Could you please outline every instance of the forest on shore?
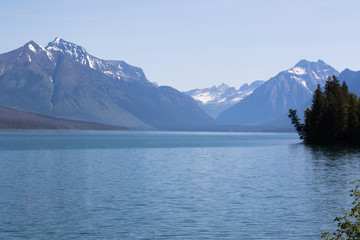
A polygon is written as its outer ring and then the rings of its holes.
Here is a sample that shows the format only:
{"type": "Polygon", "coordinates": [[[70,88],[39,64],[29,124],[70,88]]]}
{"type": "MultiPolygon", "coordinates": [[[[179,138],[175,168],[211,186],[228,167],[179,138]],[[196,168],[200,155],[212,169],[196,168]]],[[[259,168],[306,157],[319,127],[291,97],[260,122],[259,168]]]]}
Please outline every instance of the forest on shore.
{"type": "Polygon", "coordinates": [[[339,145],[346,144],[356,145],[360,144],[360,127],[359,123],[360,115],[360,101],[357,95],[348,91],[348,87],[345,81],[341,84],[335,75],[332,78],[328,77],[323,92],[319,84],[313,95],[312,104],[311,108],[306,110],[304,114],[304,123],[301,123],[299,118],[295,109],[289,109],[289,116],[298,133],[300,138],[304,143],[309,144],[339,145]]]}

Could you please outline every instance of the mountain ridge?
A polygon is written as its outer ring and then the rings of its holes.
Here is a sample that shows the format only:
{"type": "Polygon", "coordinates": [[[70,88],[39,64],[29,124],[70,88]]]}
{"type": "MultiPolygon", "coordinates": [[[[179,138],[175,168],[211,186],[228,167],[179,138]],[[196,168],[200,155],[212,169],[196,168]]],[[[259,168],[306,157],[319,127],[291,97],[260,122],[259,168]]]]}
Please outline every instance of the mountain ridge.
{"type": "Polygon", "coordinates": [[[174,89],[170,91],[168,88],[157,87],[147,79],[141,68],[134,67],[122,61],[104,60],[89,55],[83,47],[57,37],[44,48],[32,41],[17,49],[0,55],[0,105],[21,110],[35,112],[55,117],[94,122],[140,129],[171,129],[191,127],[194,125],[213,124],[213,120],[197,105],[196,101],[174,89]],[[183,116],[184,111],[189,116],[183,116]]]}
{"type": "Polygon", "coordinates": [[[346,81],[347,84],[350,92],[352,92],[360,96],[360,71],[354,71],[347,68],[341,72],[338,77],[339,80],[342,81],[346,81]]]}
{"type": "Polygon", "coordinates": [[[312,62],[305,60],[301,60],[293,67],[283,71],[271,78],[259,87],[250,95],[220,114],[217,119],[221,124],[248,124],[253,125],[260,124],[264,124],[275,121],[279,118],[287,113],[288,109],[293,108],[298,108],[307,102],[312,96],[313,91],[317,88],[317,84],[324,85],[328,76],[337,75],[340,73],[335,69],[320,59],[316,62],[312,62]]]}
{"type": "MultiPolygon", "coordinates": [[[[251,84],[244,84],[238,89],[224,84],[202,89],[195,89],[182,93],[173,88],[164,86],[158,86],[147,79],[142,69],[117,60],[104,60],[91,55],[82,46],[66,41],[61,38],[56,38],[44,48],[31,40],[21,47],[6,53],[0,54],[0,105],[26,111],[34,112],[54,117],[93,122],[110,125],[123,126],[135,129],[186,130],[198,127],[211,126],[215,127],[216,123],[205,111],[217,119],[219,124],[233,126],[265,125],[269,123],[280,123],[279,119],[285,117],[289,108],[302,108],[306,106],[318,84],[324,85],[328,76],[340,74],[335,69],[321,60],[313,62],[303,59],[292,67],[281,72],[267,81],[256,81],[251,84]]],[[[339,76],[351,77],[356,79],[348,82],[349,90],[353,89],[352,84],[357,86],[359,73],[346,69],[339,76]]]]}
{"type": "Polygon", "coordinates": [[[213,86],[208,88],[198,89],[193,89],[188,91],[182,92],[190,96],[199,102],[200,106],[211,116],[215,118],[223,111],[228,108],[237,103],[249,95],[259,86],[265,82],[258,80],[249,84],[245,83],[238,89],[229,86],[224,83],[217,86],[213,86]]]}

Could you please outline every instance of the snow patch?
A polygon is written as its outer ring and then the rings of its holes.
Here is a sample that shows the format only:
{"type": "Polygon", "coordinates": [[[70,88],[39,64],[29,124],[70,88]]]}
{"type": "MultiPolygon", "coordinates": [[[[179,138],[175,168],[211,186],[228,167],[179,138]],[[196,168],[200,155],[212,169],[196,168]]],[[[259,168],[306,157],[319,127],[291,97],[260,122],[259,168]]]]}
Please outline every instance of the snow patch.
{"type": "Polygon", "coordinates": [[[298,81],[298,82],[302,81],[302,78],[294,76],[291,76],[291,78],[292,78],[298,81]]]}
{"type": "Polygon", "coordinates": [[[55,61],[51,53],[47,51],[46,52],[48,57],[53,63],[55,61]]]}
{"type": "Polygon", "coordinates": [[[254,92],[252,91],[250,91],[248,92],[241,97],[244,98],[248,96],[254,92]]]}
{"type": "Polygon", "coordinates": [[[112,71],[103,71],[104,74],[113,76],[114,75],[112,71]]]}
{"type": "Polygon", "coordinates": [[[307,74],[306,69],[298,67],[295,67],[287,71],[290,72],[288,73],[299,75],[303,75],[307,74]]]}
{"type": "Polygon", "coordinates": [[[312,92],[307,86],[307,84],[305,80],[301,78],[294,76],[291,77],[296,80],[299,84],[303,85],[311,94],[312,92]]]}
{"type": "Polygon", "coordinates": [[[32,62],[32,60],[30,56],[30,55],[27,54],[28,60],[30,62],[32,62]]]}
{"type": "Polygon", "coordinates": [[[67,53],[67,55],[72,56],[73,56],[73,53],[69,50],[68,49],[64,51],[66,52],[64,53],[67,53]]]}
{"type": "Polygon", "coordinates": [[[214,99],[214,97],[209,94],[211,93],[205,92],[207,93],[202,93],[198,95],[192,97],[196,100],[200,101],[204,104],[205,104],[210,101],[213,101],[214,99]]]}
{"type": "Polygon", "coordinates": [[[28,47],[32,52],[36,53],[36,50],[32,44],[29,44],[28,47]]]}
{"type": "Polygon", "coordinates": [[[57,51],[63,51],[61,49],[55,46],[50,46],[45,49],[52,51],[50,50],[57,51]]]}
{"type": "MultiPolygon", "coordinates": [[[[79,55],[79,53],[78,55],[77,50],[78,49],[74,48],[74,55],[77,59],[79,55]]],[[[71,45],[70,44],[70,46],[71,46],[71,45]]]]}
{"type": "Polygon", "coordinates": [[[90,68],[96,69],[95,68],[93,64],[93,61],[90,60],[89,55],[86,55],[86,57],[88,61],[90,68]]]}
{"type": "Polygon", "coordinates": [[[58,44],[59,44],[61,39],[62,38],[58,37],[53,41],[58,44]]]}
{"type": "Polygon", "coordinates": [[[230,87],[224,83],[223,83],[215,88],[219,89],[217,90],[220,91],[224,91],[230,87]]]}
{"type": "Polygon", "coordinates": [[[312,71],[316,79],[320,79],[314,71],[312,71]]]}
{"type": "Polygon", "coordinates": [[[40,50],[46,51],[45,48],[40,45],[38,46],[42,49],[40,50]]]}
{"type": "Polygon", "coordinates": [[[240,101],[244,98],[242,97],[237,97],[233,99],[230,101],[235,103],[240,101]]]}
{"type": "Polygon", "coordinates": [[[306,82],[303,80],[300,81],[300,82],[303,86],[307,88],[306,82]]]}
{"type": "Polygon", "coordinates": [[[297,82],[301,84],[306,88],[308,89],[306,82],[306,81],[301,78],[294,76],[291,77],[297,81],[297,82]]]}

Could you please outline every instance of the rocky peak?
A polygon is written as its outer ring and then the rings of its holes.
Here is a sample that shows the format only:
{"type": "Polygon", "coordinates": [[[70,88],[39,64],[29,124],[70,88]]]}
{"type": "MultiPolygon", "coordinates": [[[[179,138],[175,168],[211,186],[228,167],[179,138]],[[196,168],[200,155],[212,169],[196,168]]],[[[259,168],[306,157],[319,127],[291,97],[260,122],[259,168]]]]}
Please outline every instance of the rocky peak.
{"type": "Polygon", "coordinates": [[[65,40],[59,37],[50,42],[45,49],[52,53],[61,53],[70,57],[81,64],[86,66],[90,68],[101,72],[106,75],[117,79],[121,79],[125,81],[140,81],[144,83],[153,85],[147,80],[143,72],[140,68],[134,67],[122,61],[116,61],[106,60],[100,59],[91,55],[81,46],[65,40]]]}
{"type": "MultiPolygon", "coordinates": [[[[317,72],[331,70],[331,71],[336,70],[329,65],[323,61],[319,59],[317,62],[312,62],[304,59],[300,61],[292,68],[288,70],[296,70],[293,72],[298,72],[300,71],[304,74],[305,74],[309,71],[313,71],[317,72]]],[[[297,75],[301,75],[303,74],[299,74],[297,75]]]]}
{"type": "Polygon", "coordinates": [[[72,55],[87,54],[86,50],[82,47],[76,44],[66,41],[63,39],[59,37],[58,37],[48,44],[46,48],[47,50],[60,51],[69,55],[72,55]]]}
{"type": "Polygon", "coordinates": [[[216,87],[218,91],[224,91],[230,87],[226,84],[224,83],[222,83],[222,84],[216,87]]]}
{"type": "Polygon", "coordinates": [[[83,47],[73,43],[66,41],[63,39],[59,37],[56,38],[51,42],[47,44],[46,50],[53,52],[53,51],[57,51],[61,52],[66,55],[71,57],[75,60],[82,64],[90,67],[91,68],[96,69],[96,65],[100,64],[99,63],[98,59],[95,58],[87,53],[87,52],[83,47]]]}
{"type": "Polygon", "coordinates": [[[324,85],[328,77],[335,75],[336,77],[339,73],[338,71],[323,61],[319,59],[317,62],[313,62],[305,60],[301,60],[293,67],[285,71],[281,72],[275,77],[269,80],[271,82],[279,80],[282,81],[295,81],[307,88],[309,92],[313,92],[316,88],[317,84],[324,85]]]}

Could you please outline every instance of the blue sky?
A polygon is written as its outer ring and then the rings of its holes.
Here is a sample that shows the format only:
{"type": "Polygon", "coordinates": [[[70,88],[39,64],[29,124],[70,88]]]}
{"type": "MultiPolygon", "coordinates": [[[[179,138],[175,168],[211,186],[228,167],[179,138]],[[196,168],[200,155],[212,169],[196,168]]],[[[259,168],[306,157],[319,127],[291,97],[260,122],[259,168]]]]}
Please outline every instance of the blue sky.
{"type": "Polygon", "coordinates": [[[267,80],[281,71],[290,68],[301,59],[316,61],[320,58],[340,71],[346,68],[360,71],[360,1],[356,0],[270,0],[121,0],[64,0],[60,1],[24,0],[0,1],[0,23],[1,29],[0,42],[0,53],[7,52],[17,48],[32,40],[43,46],[58,36],[83,46],[89,53],[102,59],[121,60],[142,68],[150,81],[184,90],[207,87],[224,83],[237,87],[255,80],[267,80]]]}

